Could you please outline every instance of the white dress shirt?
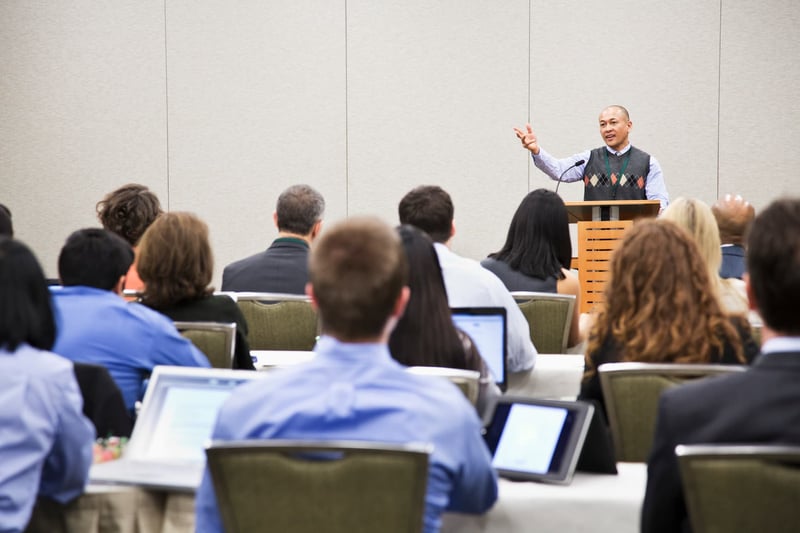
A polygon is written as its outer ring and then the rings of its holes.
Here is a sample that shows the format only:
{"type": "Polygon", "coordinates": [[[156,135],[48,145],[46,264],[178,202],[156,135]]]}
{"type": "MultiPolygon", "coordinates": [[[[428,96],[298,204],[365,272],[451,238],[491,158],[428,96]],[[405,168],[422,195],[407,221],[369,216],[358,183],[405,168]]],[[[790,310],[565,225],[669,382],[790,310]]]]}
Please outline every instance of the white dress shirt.
{"type": "Polygon", "coordinates": [[[482,266],[477,261],[459,256],[453,252],[445,244],[435,243],[435,247],[442,270],[450,307],[505,307],[507,311],[507,345],[508,349],[507,358],[509,372],[521,372],[533,368],[537,352],[530,339],[530,328],[518,305],[500,279],[482,266]]]}

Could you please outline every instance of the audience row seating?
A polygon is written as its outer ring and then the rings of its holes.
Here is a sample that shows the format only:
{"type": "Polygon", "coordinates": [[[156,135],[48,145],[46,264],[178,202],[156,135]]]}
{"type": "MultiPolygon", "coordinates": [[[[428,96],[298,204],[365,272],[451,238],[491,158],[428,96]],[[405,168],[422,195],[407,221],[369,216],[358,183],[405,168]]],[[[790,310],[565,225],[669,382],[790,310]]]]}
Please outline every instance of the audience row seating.
{"type": "Polygon", "coordinates": [[[515,291],[511,293],[524,315],[528,323],[530,331],[530,337],[538,353],[567,353],[568,342],[576,298],[572,295],[536,292],[515,291]]]}
{"type": "Polygon", "coordinates": [[[747,367],[743,365],[654,363],[621,362],[601,364],[598,368],[602,392],[617,459],[624,462],[645,462],[652,446],[659,398],[661,393],[668,388],[681,384],[687,380],[734,372],[743,372],[747,367]]]}
{"type": "Polygon", "coordinates": [[[422,531],[429,458],[432,449],[430,445],[398,445],[369,442],[250,440],[242,441],[214,442],[205,450],[224,529],[229,533],[246,533],[265,530],[301,533],[349,533],[353,531],[381,531],[385,533],[418,533],[422,531]]]}

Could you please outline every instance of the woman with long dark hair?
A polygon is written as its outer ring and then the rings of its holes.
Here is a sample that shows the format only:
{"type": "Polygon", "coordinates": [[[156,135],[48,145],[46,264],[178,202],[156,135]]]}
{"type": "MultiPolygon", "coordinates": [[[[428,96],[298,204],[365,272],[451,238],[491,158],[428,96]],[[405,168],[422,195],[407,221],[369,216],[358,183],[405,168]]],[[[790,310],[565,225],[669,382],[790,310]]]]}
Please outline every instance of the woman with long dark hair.
{"type": "Polygon", "coordinates": [[[0,236],[0,357],[0,425],[3,429],[0,441],[0,454],[3,458],[0,470],[0,493],[3,501],[0,516],[4,530],[23,531],[28,523],[37,496],[44,496],[65,503],[82,493],[93,457],[94,426],[82,413],[82,398],[70,360],[50,352],[55,340],[56,328],[47,284],[40,266],[30,250],[22,242],[0,236]]]}
{"type": "Polygon", "coordinates": [[[505,285],[509,291],[522,291],[543,292],[574,295],[576,299],[568,341],[569,346],[576,346],[583,338],[580,328],[580,311],[578,303],[580,295],[580,285],[577,275],[570,270],[572,248],[567,210],[562,199],[553,192],[545,189],[537,189],[525,196],[513,216],[503,248],[481,261],[481,265],[495,274],[505,285]]]}
{"type": "Polygon", "coordinates": [[[410,225],[402,225],[398,229],[408,259],[410,298],[404,313],[391,334],[389,345],[393,358],[408,366],[428,366],[475,370],[480,372],[481,383],[478,402],[478,412],[484,414],[490,403],[490,398],[500,393],[487,367],[469,336],[455,327],[448,303],[446,291],[436,252],[431,240],[424,232],[410,225]]]}

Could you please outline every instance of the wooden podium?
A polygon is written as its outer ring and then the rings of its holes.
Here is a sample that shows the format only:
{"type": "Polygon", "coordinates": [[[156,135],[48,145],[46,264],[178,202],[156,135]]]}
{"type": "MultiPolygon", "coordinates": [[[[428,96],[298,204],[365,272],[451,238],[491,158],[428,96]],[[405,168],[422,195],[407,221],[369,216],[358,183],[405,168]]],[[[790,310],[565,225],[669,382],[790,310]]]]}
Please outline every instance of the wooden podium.
{"type": "Polygon", "coordinates": [[[604,287],[609,275],[611,255],[627,229],[639,218],[651,218],[657,216],[660,209],[660,202],[656,200],[606,201],[565,202],[571,223],[577,223],[578,243],[578,268],[581,287],[580,312],[589,312],[598,303],[602,301],[604,287]]]}

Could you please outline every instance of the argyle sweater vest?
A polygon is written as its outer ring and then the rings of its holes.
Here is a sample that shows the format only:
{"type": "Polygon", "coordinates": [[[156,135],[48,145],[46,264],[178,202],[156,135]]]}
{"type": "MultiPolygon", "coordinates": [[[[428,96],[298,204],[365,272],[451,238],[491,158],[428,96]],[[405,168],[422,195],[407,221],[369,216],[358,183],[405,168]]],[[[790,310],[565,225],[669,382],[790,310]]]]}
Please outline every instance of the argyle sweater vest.
{"type": "Polygon", "coordinates": [[[650,155],[632,146],[628,152],[619,156],[610,153],[605,146],[591,151],[589,160],[584,169],[584,201],[626,200],[645,200],[647,195],[645,190],[650,161],[650,155]],[[630,159],[623,175],[619,174],[630,153],[630,159]],[[608,152],[608,168],[610,175],[607,170],[605,156],[608,152]]]}

